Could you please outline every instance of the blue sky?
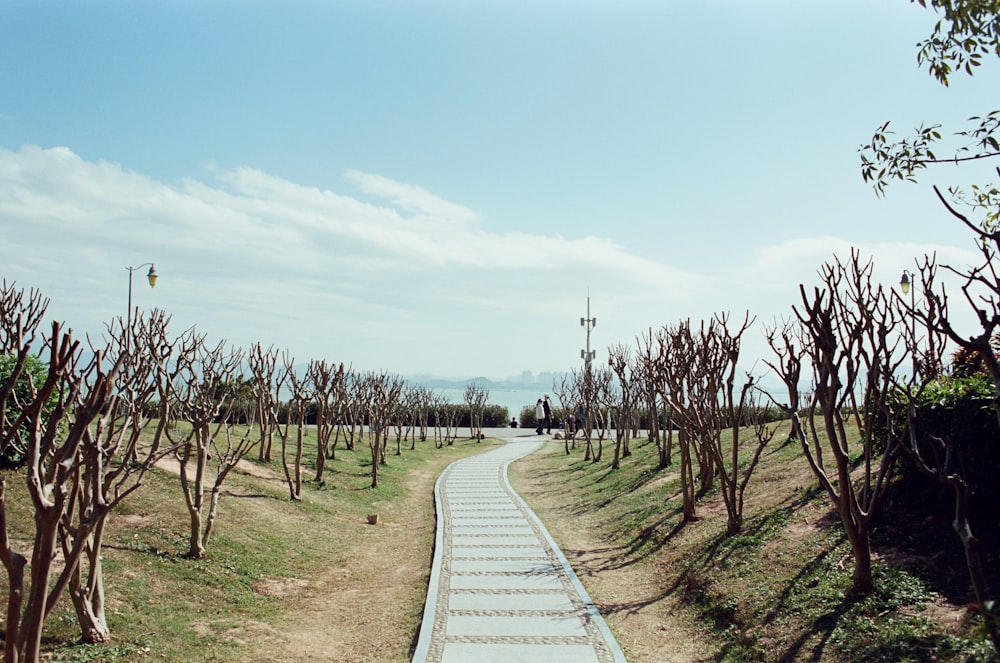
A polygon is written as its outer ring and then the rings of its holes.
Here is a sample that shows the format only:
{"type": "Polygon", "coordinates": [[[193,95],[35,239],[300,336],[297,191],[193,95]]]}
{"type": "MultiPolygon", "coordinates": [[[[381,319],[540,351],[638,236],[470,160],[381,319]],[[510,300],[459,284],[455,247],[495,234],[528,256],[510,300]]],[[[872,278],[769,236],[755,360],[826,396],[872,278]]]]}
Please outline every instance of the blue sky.
{"type": "Polygon", "coordinates": [[[887,119],[903,134],[925,121],[954,123],[997,107],[997,66],[989,62],[974,79],[957,77],[946,90],[916,66],[916,42],[931,33],[935,15],[904,0],[637,1],[583,0],[314,2],[34,2],[11,0],[0,6],[0,274],[53,299],[49,311],[80,332],[95,334],[126,308],[128,266],[154,261],[161,278],[154,291],[136,280],[135,305],[172,312],[176,331],[195,325],[211,338],[246,347],[257,341],[290,351],[300,363],[317,357],[401,373],[502,378],[528,371],[562,371],[579,364],[588,291],[597,325],[590,340],[602,359],[604,349],[683,318],[749,310],[760,321],[745,342],[747,357],[766,356],[761,329],[790,312],[800,282],[812,286],[821,263],[854,247],[875,258],[877,276],[890,284],[924,252],[958,265],[974,259],[972,242],[936,203],[929,184],[966,184],[972,171],[947,168],[925,174],[920,185],[896,185],[880,200],[860,179],[857,149],[887,119]]]}

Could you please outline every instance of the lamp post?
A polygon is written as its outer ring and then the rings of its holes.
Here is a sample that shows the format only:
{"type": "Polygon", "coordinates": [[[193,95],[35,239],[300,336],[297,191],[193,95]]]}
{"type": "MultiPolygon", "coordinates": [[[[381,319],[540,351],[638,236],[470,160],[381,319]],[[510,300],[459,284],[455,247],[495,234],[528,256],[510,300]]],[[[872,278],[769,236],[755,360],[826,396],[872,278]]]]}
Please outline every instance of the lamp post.
{"type": "Polygon", "coordinates": [[[914,281],[914,275],[909,271],[904,269],[899,283],[900,289],[903,295],[909,294],[911,301],[910,315],[911,317],[911,336],[912,346],[910,349],[912,360],[912,378],[915,382],[918,368],[917,355],[916,324],[915,307],[915,291],[912,286],[914,281]]]}
{"type": "Polygon", "coordinates": [[[155,287],[158,276],[155,270],[155,264],[151,263],[144,263],[136,267],[128,266],[124,267],[129,271],[128,302],[127,320],[125,332],[125,344],[126,352],[128,352],[130,347],[131,325],[132,303],[132,276],[134,272],[148,265],[150,268],[146,275],[149,284],[151,288],[155,287]]]}

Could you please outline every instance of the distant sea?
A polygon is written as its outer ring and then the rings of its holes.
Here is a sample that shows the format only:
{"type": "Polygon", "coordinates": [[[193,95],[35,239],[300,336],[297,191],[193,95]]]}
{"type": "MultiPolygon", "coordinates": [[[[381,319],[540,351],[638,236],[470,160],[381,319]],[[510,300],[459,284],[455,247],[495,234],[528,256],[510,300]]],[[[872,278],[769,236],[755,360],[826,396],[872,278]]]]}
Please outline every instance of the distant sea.
{"type": "Polygon", "coordinates": [[[463,404],[466,384],[473,382],[480,384],[488,390],[488,404],[506,407],[510,416],[518,417],[525,406],[534,406],[537,400],[548,394],[553,405],[558,407],[560,404],[551,390],[552,380],[549,375],[537,381],[530,383],[511,381],[495,381],[486,379],[452,380],[435,379],[411,380],[411,383],[427,387],[437,394],[445,395],[453,404],[463,404]]]}
{"type": "MultiPolygon", "coordinates": [[[[544,391],[540,391],[536,388],[526,389],[488,387],[489,393],[487,400],[488,404],[506,407],[511,417],[518,417],[523,407],[529,405],[533,406],[538,399],[549,393],[550,401],[558,405],[551,393],[544,391]]],[[[436,388],[433,392],[442,394],[455,404],[464,404],[464,387],[460,388],[436,388]]]]}

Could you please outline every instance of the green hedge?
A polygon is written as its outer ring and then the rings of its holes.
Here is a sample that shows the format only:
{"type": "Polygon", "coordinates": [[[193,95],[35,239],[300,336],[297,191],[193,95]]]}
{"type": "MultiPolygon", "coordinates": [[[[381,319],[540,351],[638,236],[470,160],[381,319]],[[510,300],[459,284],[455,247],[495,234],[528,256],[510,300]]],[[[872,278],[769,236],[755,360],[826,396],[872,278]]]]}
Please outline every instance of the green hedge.
{"type": "MultiPolygon", "coordinates": [[[[924,389],[917,403],[916,420],[918,447],[929,463],[933,463],[932,436],[941,439],[963,458],[965,477],[971,486],[970,519],[974,531],[993,556],[1000,554],[1000,529],[997,525],[1000,502],[1000,432],[993,406],[993,384],[987,375],[979,374],[968,377],[942,377],[924,389]]],[[[907,454],[900,461],[898,479],[892,483],[889,499],[899,508],[905,508],[950,526],[954,510],[954,495],[952,489],[927,476],[907,454]]],[[[895,405],[904,412],[905,401],[901,396],[895,405]]]]}

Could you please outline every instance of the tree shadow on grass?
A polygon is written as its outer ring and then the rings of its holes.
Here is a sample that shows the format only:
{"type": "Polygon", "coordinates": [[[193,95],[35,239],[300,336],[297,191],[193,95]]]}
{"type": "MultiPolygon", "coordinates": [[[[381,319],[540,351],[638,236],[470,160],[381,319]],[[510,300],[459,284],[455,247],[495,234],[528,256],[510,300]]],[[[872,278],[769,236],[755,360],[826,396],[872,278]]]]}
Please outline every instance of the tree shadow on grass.
{"type": "Polygon", "coordinates": [[[276,496],[262,493],[237,493],[227,489],[221,491],[221,495],[236,498],[248,498],[257,499],[262,498],[266,499],[269,498],[278,499],[276,496]]]}
{"type": "Polygon", "coordinates": [[[574,549],[563,549],[564,554],[571,560],[581,560],[587,556],[597,554],[604,560],[596,564],[587,562],[584,571],[578,571],[578,575],[595,575],[602,572],[618,570],[629,567],[653,555],[663,547],[686,525],[682,522],[677,522],[666,535],[654,539],[657,530],[670,519],[671,514],[645,529],[628,543],[584,550],[574,549]]]}
{"type": "MultiPolygon", "coordinates": [[[[609,468],[595,476],[587,476],[589,486],[594,492],[592,498],[579,502],[571,513],[579,514],[602,509],[621,497],[635,492],[657,478],[657,474],[666,470],[643,471],[630,478],[628,482],[623,484],[619,490],[608,493],[601,493],[597,489],[601,484],[613,477],[619,476],[621,469],[617,470],[609,468]]],[[[562,470],[553,470],[553,474],[562,474],[562,470]]],[[[588,460],[585,465],[590,465],[588,460]]]]}

